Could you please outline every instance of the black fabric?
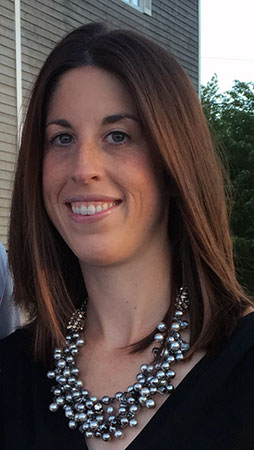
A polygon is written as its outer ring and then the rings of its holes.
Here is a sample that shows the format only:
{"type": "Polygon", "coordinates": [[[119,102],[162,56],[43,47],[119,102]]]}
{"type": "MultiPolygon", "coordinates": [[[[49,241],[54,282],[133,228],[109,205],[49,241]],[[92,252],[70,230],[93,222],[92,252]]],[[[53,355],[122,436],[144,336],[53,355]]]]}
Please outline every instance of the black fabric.
{"type": "MultiPolygon", "coordinates": [[[[132,443],[128,446],[129,450],[254,450],[254,312],[241,319],[235,332],[231,338],[221,349],[217,356],[205,356],[188,374],[132,443]]],[[[51,387],[53,383],[46,377],[47,369],[40,363],[33,360],[31,353],[31,337],[26,330],[19,330],[0,342],[0,450],[87,450],[84,439],[78,430],[69,430],[62,410],[53,414],[47,409],[52,399],[51,387]]]]}

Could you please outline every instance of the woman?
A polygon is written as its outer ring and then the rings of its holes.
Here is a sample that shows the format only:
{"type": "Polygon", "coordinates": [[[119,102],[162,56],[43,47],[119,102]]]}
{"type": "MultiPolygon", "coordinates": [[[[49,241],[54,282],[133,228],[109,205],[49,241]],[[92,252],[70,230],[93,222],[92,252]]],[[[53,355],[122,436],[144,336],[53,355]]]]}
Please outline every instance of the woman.
{"type": "Polygon", "coordinates": [[[254,320],[250,302],[236,282],[221,173],[197,97],[188,79],[177,62],[157,45],[132,32],[107,30],[101,24],[90,24],[73,31],[58,44],[46,61],[35,84],[25,123],[15,182],[10,225],[10,261],[15,281],[15,299],[30,315],[30,324],[1,343],[1,433],[4,449],[157,449],[253,449],[254,435],[248,421],[253,420],[253,414],[247,406],[253,401],[252,377],[254,320]],[[239,414],[244,405],[248,412],[239,414]]]}

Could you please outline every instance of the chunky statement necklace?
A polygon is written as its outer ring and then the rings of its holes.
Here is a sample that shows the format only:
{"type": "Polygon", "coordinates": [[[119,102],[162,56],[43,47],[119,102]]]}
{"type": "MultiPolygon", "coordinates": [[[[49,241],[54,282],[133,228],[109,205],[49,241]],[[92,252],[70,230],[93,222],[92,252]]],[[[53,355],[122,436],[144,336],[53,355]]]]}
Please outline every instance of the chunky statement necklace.
{"type": "Polygon", "coordinates": [[[87,438],[96,437],[108,442],[113,438],[123,438],[123,428],[137,426],[137,415],[142,408],[156,408],[154,397],[158,394],[171,394],[174,388],[172,383],[175,373],[171,368],[174,363],[183,360],[186,352],[189,348],[189,344],[182,339],[180,331],[188,327],[188,322],[182,318],[189,304],[186,288],[180,288],[175,305],[176,309],[169,329],[164,322],[158,324],[154,339],[156,345],[153,349],[153,362],[141,365],[135,383],[122,392],[117,392],[113,397],[105,396],[98,398],[90,394],[85,388],[82,381],[78,378],[79,370],[75,365],[75,357],[84,345],[84,341],[80,334],[84,330],[86,315],[86,302],[82,305],[81,309],[74,312],[67,326],[66,346],[62,349],[54,349],[55,370],[47,372],[47,377],[55,380],[56,384],[52,389],[54,398],[49,407],[51,412],[56,412],[59,407],[63,408],[70,429],[78,429],[87,438]]]}

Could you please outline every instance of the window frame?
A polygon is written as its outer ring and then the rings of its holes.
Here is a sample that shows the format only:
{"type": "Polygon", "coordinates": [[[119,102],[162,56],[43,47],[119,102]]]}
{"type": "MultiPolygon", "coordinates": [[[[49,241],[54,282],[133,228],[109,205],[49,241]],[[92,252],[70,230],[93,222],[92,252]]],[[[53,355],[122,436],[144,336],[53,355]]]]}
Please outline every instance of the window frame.
{"type": "Polygon", "coordinates": [[[152,0],[138,0],[139,4],[138,6],[133,3],[134,0],[120,0],[124,3],[135,9],[140,12],[150,16],[152,15],[152,0]]]}

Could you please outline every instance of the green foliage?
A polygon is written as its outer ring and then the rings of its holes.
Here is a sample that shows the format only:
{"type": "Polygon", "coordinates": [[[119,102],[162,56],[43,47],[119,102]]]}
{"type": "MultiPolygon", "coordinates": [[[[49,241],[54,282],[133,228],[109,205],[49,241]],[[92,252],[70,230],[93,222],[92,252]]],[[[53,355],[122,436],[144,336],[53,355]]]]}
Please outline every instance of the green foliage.
{"type": "Polygon", "coordinates": [[[231,226],[233,237],[235,259],[239,280],[249,293],[253,295],[254,291],[254,83],[235,81],[232,89],[223,93],[219,93],[218,78],[215,74],[207,85],[201,87],[201,98],[203,109],[212,133],[213,138],[217,148],[221,147],[225,155],[224,164],[227,160],[233,189],[234,203],[231,220],[231,226]]]}

